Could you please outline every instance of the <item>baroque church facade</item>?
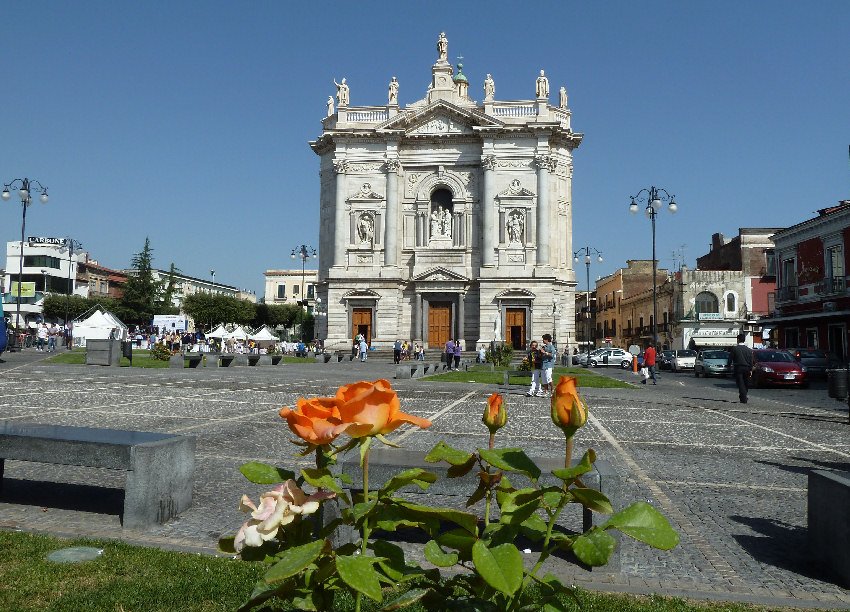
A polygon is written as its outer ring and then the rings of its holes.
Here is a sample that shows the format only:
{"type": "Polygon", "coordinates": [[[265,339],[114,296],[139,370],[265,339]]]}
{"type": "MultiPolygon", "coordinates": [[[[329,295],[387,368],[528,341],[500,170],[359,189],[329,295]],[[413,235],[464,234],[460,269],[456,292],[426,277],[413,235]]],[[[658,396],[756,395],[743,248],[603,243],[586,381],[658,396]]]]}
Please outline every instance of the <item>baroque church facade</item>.
{"type": "Polygon", "coordinates": [[[317,319],[317,334],[328,348],[348,349],[358,332],[374,347],[389,347],[397,339],[407,339],[435,349],[450,339],[461,338],[465,349],[500,340],[522,349],[548,331],[560,343],[572,341],[575,329],[571,199],[572,151],[581,143],[582,134],[571,131],[566,89],[560,88],[557,107],[549,103],[549,81],[542,70],[534,85],[534,100],[497,101],[494,80],[487,74],[482,105],[469,98],[469,84],[459,63],[456,70],[447,60],[447,39],[441,33],[430,84],[424,98],[400,109],[398,102],[399,83],[394,76],[388,87],[386,106],[351,106],[347,81],[337,84],[336,109],[330,96],[321,136],[309,144],[320,159],[320,243],[318,294],[328,311],[317,319]]]}

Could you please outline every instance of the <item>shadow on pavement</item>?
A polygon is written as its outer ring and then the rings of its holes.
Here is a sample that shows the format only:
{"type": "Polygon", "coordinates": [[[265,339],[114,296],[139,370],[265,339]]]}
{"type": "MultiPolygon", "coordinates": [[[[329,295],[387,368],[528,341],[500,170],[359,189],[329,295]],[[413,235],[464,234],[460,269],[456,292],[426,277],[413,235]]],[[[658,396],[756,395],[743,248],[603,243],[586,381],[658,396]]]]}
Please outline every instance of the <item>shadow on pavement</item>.
{"type": "Polygon", "coordinates": [[[116,515],[123,515],[124,495],[123,489],[86,485],[16,479],[7,477],[3,479],[3,487],[0,496],[0,503],[4,503],[47,508],[116,515]]]}
{"type": "Polygon", "coordinates": [[[811,464],[813,464],[808,466],[804,465],[795,465],[783,464],[770,461],[758,460],[755,462],[765,465],[777,468],[784,471],[800,474],[807,474],[814,469],[821,469],[833,471],[850,472],[850,462],[833,462],[817,460],[800,457],[789,457],[789,459],[811,464]]]}

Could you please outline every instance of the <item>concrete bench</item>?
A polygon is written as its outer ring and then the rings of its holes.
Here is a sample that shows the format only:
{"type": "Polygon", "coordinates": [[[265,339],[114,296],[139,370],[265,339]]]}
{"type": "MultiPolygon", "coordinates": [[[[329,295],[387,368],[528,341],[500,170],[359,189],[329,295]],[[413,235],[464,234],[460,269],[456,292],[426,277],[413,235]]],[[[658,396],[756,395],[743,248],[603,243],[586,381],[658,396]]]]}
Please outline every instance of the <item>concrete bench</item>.
{"type": "Polygon", "coordinates": [[[425,373],[425,365],[421,363],[413,363],[397,364],[396,367],[395,379],[400,379],[421,378],[425,373]]]}
{"type": "Polygon", "coordinates": [[[21,423],[3,420],[0,424],[0,493],[5,459],[123,470],[127,472],[122,520],[125,528],[144,528],[167,521],[191,506],[194,469],[195,438],[161,433],[21,423]]]}
{"type": "Polygon", "coordinates": [[[503,374],[503,385],[508,387],[510,377],[523,377],[532,378],[532,371],[530,370],[527,371],[523,370],[506,370],[503,374]]]}
{"type": "Polygon", "coordinates": [[[185,367],[196,368],[203,366],[204,355],[200,353],[188,353],[184,354],[178,353],[171,356],[169,362],[169,368],[179,368],[181,369],[185,367]]]}
{"type": "Polygon", "coordinates": [[[833,472],[821,470],[812,470],[808,477],[808,534],[810,558],[821,562],[827,571],[831,574],[845,587],[850,588],[850,472],[833,472]]]}
{"type": "Polygon", "coordinates": [[[251,353],[248,354],[237,354],[233,364],[236,366],[260,366],[273,365],[270,356],[251,353]]]}
{"type": "Polygon", "coordinates": [[[97,340],[93,339],[86,342],[86,365],[97,365],[117,367],[120,366],[120,360],[122,356],[121,340],[113,339],[97,340]]]}
{"type": "MultiPolygon", "coordinates": [[[[478,470],[474,469],[461,478],[447,478],[447,471],[450,465],[444,462],[430,463],[424,460],[426,452],[389,448],[374,448],[370,451],[369,470],[370,490],[378,489],[399,472],[413,468],[422,468],[437,474],[437,480],[424,492],[414,485],[403,488],[398,494],[425,505],[433,503],[420,498],[438,497],[434,504],[461,508],[466,500],[477,488],[479,481],[478,470]]],[[[609,462],[599,459],[594,465],[594,469],[582,476],[582,481],[586,486],[600,491],[607,496],[616,510],[623,508],[620,478],[609,462]]],[[[358,453],[348,452],[338,462],[339,470],[350,477],[352,485],[342,485],[350,491],[360,492],[359,486],[362,482],[362,472],[358,453]]],[[[582,508],[581,514],[571,518],[565,513],[562,525],[574,531],[586,531],[594,525],[600,525],[607,521],[609,515],[598,514],[582,508]]],[[[539,482],[541,486],[560,486],[564,483],[551,474],[552,470],[563,468],[563,459],[531,457],[542,471],[539,482]]],[[[605,572],[620,571],[620,537],[617,531],[608,531],[619,542],[608,564],[597,570],[605,572]]],[[[336,534],[339,544],[358,540],[359,535],[351,527],[342,525],[336,534]]],[[[510,473],[510,480],[515,488],[532,487],[530,480],[521,474],[510,473]]],[[[332,504],[325,504],[329,511],[323,518],[327,523],[336,517],[335,508],[332,504]]],[[[471,512],[480,514],[484,511],[482,501],[471,512]]],[[[580,455],[574,461],[580,460],[580,455]]]]}
{"type": "Polygon", "coordinates": [[[279,354],[274,354],[276,355],[268,355],[269,359],[270,359],[271,365],[275,366],[283,364],[283,355],[279,354]]]}
{"type": "Polygon", "coordinates": [[[212,353],[207,353],[206,367],[211,367],[215,368],[220,367],[232,367],[236,365],[236,354],[228,354],[224,353],[220,354],[212,353]]]}

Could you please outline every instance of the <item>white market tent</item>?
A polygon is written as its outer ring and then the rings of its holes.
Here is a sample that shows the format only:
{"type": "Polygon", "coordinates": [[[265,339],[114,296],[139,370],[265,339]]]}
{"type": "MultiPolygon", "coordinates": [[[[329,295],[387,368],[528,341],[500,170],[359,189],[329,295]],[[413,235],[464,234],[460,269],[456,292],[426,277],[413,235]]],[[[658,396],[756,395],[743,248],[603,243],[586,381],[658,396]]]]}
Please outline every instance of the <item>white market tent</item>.
{"type": "Polygon", "coordinates": [[[236,339],[247,340],[248,335],[244,328],[240,326],[236,326],[232,331],[221,337],[224,339],[229,339],[233,338],[236,339]]]}
{"type": "Polygon", "coordinates": [[[206,337],[211,338],[224,338],[228,334],[227,330],[223,324],[219,324],[219,326],[214,330],[206,334],[206,337]]]}
{"type": "Polygon", "coordinates": [[[96,309],[83,315],[74,321],[72,329],[73,333],[74,345],[85,347],[88,339],[109,339],[113,329],[117,330],[117,338],[121,340],[127,340],[128,327],[114,315],[108,311],[102,310],[98,307],[96,309]]]}
{"type": "Polygon", "coordinates": [[[264,326],[256,332],[250,335],[249,334],[249,339],[254,341],[260,344],[272,344],[278,342],[279,338],[270,331],[267,327],[268,326],[264,326]]]}

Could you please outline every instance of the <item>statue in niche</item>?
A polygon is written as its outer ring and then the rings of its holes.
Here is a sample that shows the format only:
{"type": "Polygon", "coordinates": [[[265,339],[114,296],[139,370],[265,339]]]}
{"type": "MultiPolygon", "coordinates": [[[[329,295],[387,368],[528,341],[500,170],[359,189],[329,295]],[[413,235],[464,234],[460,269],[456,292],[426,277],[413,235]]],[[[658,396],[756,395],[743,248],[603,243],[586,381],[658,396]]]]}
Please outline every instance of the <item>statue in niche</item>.
{"type": "Polygon", "coordinates": [[[514,210],[509,214],[506,224],[506,228],[509,241],[510,244],[521,244],[523,235],[524,223],[523,213],[518,210],[514,210]]]}
{"type": "Polygon", "coordinates": [[[367,214],[361,214],[357,224],[357,232],[360,243],[371,243],[374,236],[374,224],[371,215],[367,214]]]}
{"type": "Polygon", "coordinates": [[[495,91],[495,85],[492,76],[488,72],[484,83],[485,101],[491,101],[494,99],[495,91]]]}
{"type": "Polygon", "coordinates": [[[548,99],[549,95],[549,85],[548,78],[544,75],[544,70],[540,70],[540,75],[536,81],[536,95],[537,99],[548,99]]]}
{"type": "Polygon", "coordinates": [[[431,238],[451,237],[452,223],[451,212],[441,206],[437,206],[432,212],[430,216],[430,220],[431,238]]]}
{"type": "Polygon", "coordinates": [[[452,217],[451,213],[448,209],[444,209],[443,212],[442,226],[443,236],[447,237],[451,237],[452,231],[452,217]]]}
{"type": "Polygon", "coordinates": [[[566,88],[562,86],[559,91],[559,107],[563,109],[567,109],[568,98],[566,88]]]}
{"type": "Polygon", "coordinates": [[[334,113],[334,100],[333,96],[329,96],[327,100],[327,116],[329,117],[333,115],[334,113]]]}
{"type": "Polygon", "coordinates": [[[398,95],[399,85],[396,77],[393,76],[388,89],[388,105],[398,105],[398,95]]]}
{"type": "Polygon", "coordinates": [[[339,106],[347,106],[349,103],[349,94],[350,92],[349,87],[346,82],[346,78],[342,78],[342,83],[337,83],[334,78],[333,81],[337,88],[337,100],[339,106]]]}
{"type": "Polygon", "coordinates": [[[441,32],[438,39],[437,43],[438,55],[438,59],[443,62],[447,61],[447,50],[448,42],[445,33],[441,32]]]}

